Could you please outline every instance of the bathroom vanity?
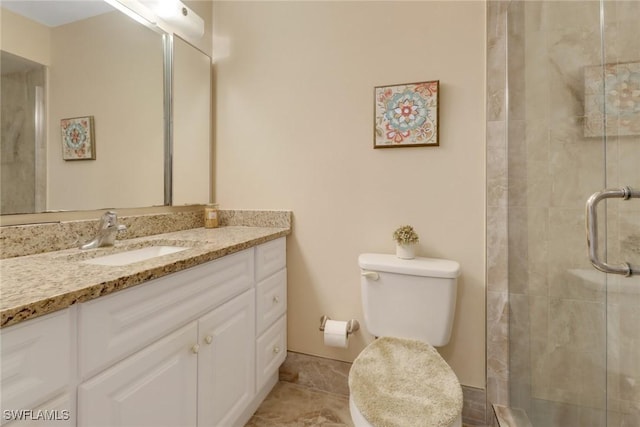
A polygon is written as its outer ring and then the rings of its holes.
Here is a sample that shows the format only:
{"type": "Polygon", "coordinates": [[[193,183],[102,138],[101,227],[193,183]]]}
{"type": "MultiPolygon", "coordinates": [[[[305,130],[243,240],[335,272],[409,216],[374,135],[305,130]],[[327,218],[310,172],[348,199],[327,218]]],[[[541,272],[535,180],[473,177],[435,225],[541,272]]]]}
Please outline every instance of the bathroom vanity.
{"type": "Polygon", "coordinates": [[[115,248],[81,252],[74,249],[2,260],[3,292],[29,279],[33,285],[18,292],[9,292],[8,301],[2,301],[2,424],[7,423],[7,411],[33,410],[30,416],[49,416],[57,426],[243,426],[278,380],[278,369],[286,355],[286,249],[285,236],[291,229],[260,227],[224,227],[215,230],[193,229],[119,242],[115,248]],[[86,262],[91,259],[140,247],[168,243],[188,248],[178,252],[124,265],[98,265],[86,262]],[[17,303],[21,292],[24,301],[17,303]]]}

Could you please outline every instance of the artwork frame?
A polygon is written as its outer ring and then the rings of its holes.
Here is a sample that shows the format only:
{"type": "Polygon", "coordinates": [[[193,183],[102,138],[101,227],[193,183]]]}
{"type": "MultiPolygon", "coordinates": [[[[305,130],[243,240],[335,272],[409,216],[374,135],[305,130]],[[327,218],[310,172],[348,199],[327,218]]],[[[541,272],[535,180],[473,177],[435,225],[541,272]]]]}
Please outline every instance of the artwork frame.
{"type": "Polygon", "coordinates": [[[96,160],[96,154],[94,116],[84,116],[78,117],[62,119],[60,123],[62,143],[62,156],[64,161],[83,160],[96,160]]]}
{"type": "Polygon", "coordinates": [[[640,135],[640,62],[628,62],[624,63],[613,63],[584,67],[584,120],[583,129],[585,137],[622,136],[635,136],[640,135]]]}
{"type": "Polygon", "coordinates": [[[439,80],[379,86],[374,87],[374,148],[427,147],[439,147],[439,80]]]}

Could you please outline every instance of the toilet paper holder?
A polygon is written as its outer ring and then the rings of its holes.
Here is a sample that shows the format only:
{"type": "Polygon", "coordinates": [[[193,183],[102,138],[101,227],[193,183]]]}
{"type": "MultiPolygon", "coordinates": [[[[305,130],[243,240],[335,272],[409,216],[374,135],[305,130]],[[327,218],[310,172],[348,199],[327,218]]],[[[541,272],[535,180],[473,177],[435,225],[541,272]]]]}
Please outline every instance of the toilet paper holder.
{"type": "MultiPolygon", "coordinates": [[[[358,321],[356,319],[352,319],[348,321],[347,322],[347,335],[350,335],[359,330],[360,326],[358,321]]],[[[324,332],[327,320],[331,320],[328,316],[324,315],[323,315],[320,320],[321,324],[320,323],[319,330],[322,332],[324,332]]]]}

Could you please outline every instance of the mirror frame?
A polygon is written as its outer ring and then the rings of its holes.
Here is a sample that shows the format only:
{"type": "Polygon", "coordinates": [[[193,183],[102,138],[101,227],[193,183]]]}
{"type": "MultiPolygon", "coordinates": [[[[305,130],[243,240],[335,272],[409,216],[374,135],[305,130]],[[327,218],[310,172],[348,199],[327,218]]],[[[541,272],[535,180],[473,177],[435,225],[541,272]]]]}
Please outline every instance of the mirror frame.
{"type": "Polygon", "coordinates": [[[173,198],[173,39],[174,35],[163,31],[164,65],[164,119],[164,206],[172,206],[173,198]]]}

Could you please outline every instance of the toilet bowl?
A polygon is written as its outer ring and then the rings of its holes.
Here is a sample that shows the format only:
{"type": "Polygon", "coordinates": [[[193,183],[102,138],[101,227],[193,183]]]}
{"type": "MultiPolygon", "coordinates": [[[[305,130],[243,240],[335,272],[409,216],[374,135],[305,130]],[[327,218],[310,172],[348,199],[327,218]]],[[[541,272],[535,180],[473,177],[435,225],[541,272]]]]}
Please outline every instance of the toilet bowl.
{"type": "Polygon", "coordinates": [[[361,254],[358,262],[362,270],[361,289],[366,329],[377,338],[362,351],[353,363],[349,374],[350,410],[355,427],[461,427],[463,398],[460,384],[455,374],[433,346],[446,346],[450,337],[454,311],[459,264],[455,261],[425,258],[406,260],[385,254],[361,254]]]}
{"type": "MultiPolygon", "coordinates": [[[[354,427],[375,427],[367,421],[367,419],[362,415],[357,407],[353,402],[353,401],[350,397],[349,402],[350,413],[354,427]]],[[[461,413],[453,422],[449,427],[462,427],[462,418],[461,413]]],[[[429,423],[424,425],[430,425],[429,423]]]]}

